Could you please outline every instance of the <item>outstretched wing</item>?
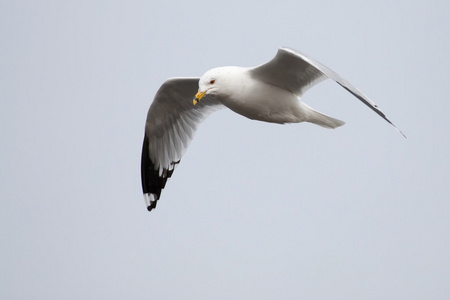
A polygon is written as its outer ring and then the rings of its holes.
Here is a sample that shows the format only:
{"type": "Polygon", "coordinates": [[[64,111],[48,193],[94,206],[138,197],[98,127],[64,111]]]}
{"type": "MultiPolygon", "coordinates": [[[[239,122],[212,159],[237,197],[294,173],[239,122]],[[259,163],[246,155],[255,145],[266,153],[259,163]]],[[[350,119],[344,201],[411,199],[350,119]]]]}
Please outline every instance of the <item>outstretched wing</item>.
{"type": "Polygon", "coordinates": [[[157,200],[160,198],[161,191],[165,186],[167,180],[172,174],[177,163],[179,163],[181,158],[194,136],[197,126],[208,116],[214,111],[222,107],[216,100],[212,98],[206,99],[194,106],[192,102],[197,91],[199,78],[174,78],[166,81],[159,89],[149,110],[147,117],[142,153],[141,166],[141,177],[144,196],[149,211],[156,207],[157,200]]]}
{"type": "Polygon", "coordinates": [[[398,130],[402,135],[406,137],[385,115],[370,99],[350,83],[332,70],[310,57],[295,50],[287,48],[280,48],[274,58],[270,61],[260,66],[254,68],[250,70],[250,74],[254,77],[267,83],[275,85],[288,90],[300,97],[307,89],[324,80],[330,78],[336,82],[360,100],[398,130]]]}

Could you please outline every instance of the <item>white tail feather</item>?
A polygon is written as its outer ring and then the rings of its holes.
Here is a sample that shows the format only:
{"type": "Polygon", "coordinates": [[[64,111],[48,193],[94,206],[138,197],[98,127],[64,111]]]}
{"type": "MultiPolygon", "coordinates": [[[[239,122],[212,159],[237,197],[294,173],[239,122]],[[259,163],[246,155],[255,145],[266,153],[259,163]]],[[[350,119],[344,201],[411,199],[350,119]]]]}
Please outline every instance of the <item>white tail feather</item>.
{"type": "Polygon", "coordinates": [[[345,122],[331,117],[317,111],[313,109],[307,105],[303,103],[301,103],[305,106],[303,108],[306,113],[306,119],[305,121],[327,128],[332,129],[336,128],[345,124],[345,122]]]}

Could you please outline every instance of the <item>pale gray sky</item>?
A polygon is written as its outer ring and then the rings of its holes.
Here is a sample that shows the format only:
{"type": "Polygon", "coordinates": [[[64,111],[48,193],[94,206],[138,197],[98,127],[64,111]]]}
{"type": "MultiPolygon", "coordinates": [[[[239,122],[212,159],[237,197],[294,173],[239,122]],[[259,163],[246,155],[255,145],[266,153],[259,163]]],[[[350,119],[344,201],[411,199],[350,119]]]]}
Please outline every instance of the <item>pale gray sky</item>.
{"type": "Polygon", "coordinates": [[[450,299],[450,211],[449,154],[450,36],[449,1],[231,1],[224,1],[32,1],[0,1],[0,138],[1,167],[0,172],[0,299],[438,299],[450,299]],[[346,122],[345,126],[331,131],[309,124],[277,125],[251,121],[224,109],[205,121],[163,193],[156,210],[147,213],[140,187],[140,157],[146,112],[158,87],[169,77],[202,75],[208,69],[224,65],[253,66],[269,61],[280,46],[287,46],[311,55],[343,76],[368,95],[409,138],[405,139],[362,103],[330,80],[308,91],[303,100],[316,109],[346,122]]]}

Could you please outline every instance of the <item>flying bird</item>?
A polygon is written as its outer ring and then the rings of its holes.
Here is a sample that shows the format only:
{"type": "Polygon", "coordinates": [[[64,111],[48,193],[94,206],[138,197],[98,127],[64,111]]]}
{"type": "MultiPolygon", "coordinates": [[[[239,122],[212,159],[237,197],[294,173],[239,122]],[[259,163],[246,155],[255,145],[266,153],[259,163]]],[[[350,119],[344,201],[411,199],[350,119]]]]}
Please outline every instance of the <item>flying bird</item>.
{"type": "Polygon", "coordinates": [[[317,111],[300,101],[301,97],[309,88],[322,81],[329,78],[335,81],[403,134],[371,100],[350,83],[333,71],[311,57],[289,48],[280,48],[274,58],[268,62],[257,67],[249,68],[231,66],[215,68],[208,71],[200,78],[171,78],[164,82],[157,92],[148,112],[145,128],[141,162],[141,177],[144,196],[148,211],[154,209],[168,178],[172,175],[175,168],[193,138],[198,125],[213,112],[222,108],[227,108],[250,119],[279,124],[290,123],[310,122],[326,128],[334,128],[344,125],[343,121],[328,116],[317,111]]]}

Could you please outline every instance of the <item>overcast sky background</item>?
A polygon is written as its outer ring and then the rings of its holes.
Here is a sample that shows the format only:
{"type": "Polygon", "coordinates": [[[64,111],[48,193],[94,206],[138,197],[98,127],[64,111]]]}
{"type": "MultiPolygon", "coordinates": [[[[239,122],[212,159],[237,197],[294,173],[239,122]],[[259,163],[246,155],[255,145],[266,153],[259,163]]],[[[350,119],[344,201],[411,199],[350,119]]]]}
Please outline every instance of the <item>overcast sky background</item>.
{"type": "Polygon", "coordinates": [[[0,1],[0,158],[0,299],[450,299],[450,122],[448,117],[450,88],[450,2],[446,1],[185,1],[0,1]],[[170,76],[200,76],[208,69],[224,65],[255,66],[270,60],[280,46],[287,46],[311,55],[343,76],[368,95],[407,136],[408,140],[336,83],[328,80],[308,91],[303,100],[317,110],[347,122],[345,126],[332,131],[310,124],[278,125],[252,121],[223,109],[204,122],[168,184],[155,211],[147,212],[140,186],[140,157],[146,114],[156,90],[170,76]]]}

